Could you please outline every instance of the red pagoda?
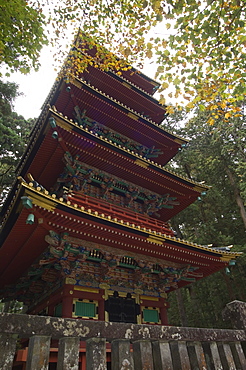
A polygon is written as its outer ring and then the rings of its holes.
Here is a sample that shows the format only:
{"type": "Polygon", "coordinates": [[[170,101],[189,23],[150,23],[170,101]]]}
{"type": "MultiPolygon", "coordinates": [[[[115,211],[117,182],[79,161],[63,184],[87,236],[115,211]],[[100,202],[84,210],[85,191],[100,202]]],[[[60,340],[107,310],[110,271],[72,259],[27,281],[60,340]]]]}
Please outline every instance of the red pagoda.
{"type": "MultiPolygon", "coordinates": [[[[44,104],[42,112],[33,130],[30,142],[17,170],[17,179],[2,210],[1,246],[0,251],[0,295],[6,300],[18,299],[28,306],[27,313],[34,314],[122,322],[160,324],[167,324],[167,293],[211,274],[225,267],[240,254],[194,244],[177,238],[168,223],[172,217],[195,201],[208,187],[174,174],[163,167],[188,142],[162,128],[161,124],[166,115],[166,109],[152,96],[158,87],[156,82],[131,68],[118,74],[113,71],[105,72],[92,64],[86,70],[68,83],[62,78],[56,81],[44,104]]],[[[93,57],[93,50],[88,50],[89,55],[93,57]]]]}

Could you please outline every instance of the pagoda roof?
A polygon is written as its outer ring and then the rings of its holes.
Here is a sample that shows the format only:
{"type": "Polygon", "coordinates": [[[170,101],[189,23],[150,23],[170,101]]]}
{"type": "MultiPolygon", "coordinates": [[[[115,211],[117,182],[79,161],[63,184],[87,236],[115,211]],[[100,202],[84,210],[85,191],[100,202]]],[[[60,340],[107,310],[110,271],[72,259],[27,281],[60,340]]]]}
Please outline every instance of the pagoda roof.
{"type": "Polygon", "coordinates": [[[161,84],[157,82],[140,71],[134,68],[122,72],[122,78],[128,81],[132,84],[136,86],[140,89],[147,93],[147,94],[152,95],[157,91],[161,84]]]}
{"type": "Polygon", "coordinates": [[[137,112],[155,123],[159,125],[167,115],[166,111],[166,107],[162,105],[155,99],[150,95],[146,93],[127,79],[117,75],[116,73],[110,72],[103,72],[100,68],[96,68],[92,66],[88,66],[87,70],[82,73],[78,79],[79,80],[85,82],[90,85],[107,95],[114,99],[114,101],[119,101],[122,105],[130,107],[131,110],[137,112]]]}
{"type": "MultiPolygon", "coordinates": [[[[117,70],[109,69],[108,72],[109,74],[113,74],[116,76],[121,76],[121,77],[137,87],[149,95],[153,95],[158,89],[160,87],[160,83],[159,83],[153,79],[141,72],[142,71],[131,66],[126,63],[126,68],[119,71],[117,70]]],[[[102,64],[101,60],[103,57],[103,55],[97,56],[97,50],[96,46],[92,47],[88,47],[86,40],[80,37],[79,33],[77,39],[75,42],[76,47],[79,52],[81,59],[84,56],[88,56],[92,57],[89,65],[95,64],[99,67],[97,68],[102,70],[101,65],[102,64]]],[[[112,52],[107,52],[110,54],[112,52]]],[[[119,60],[119,58],[115,58],[119,60]]],[[[74,49],[71,50],[74,51],[74,49]]]]}
{"type": "Polygon", "coordinates": [[[177,199],[178,204],[169,209],[165,208],[160,211],[161,220],[166,221],[195,201],[202,191],[206,191],[208,187],[204,185],[176,175],[172,172],[167,170],[162,166],[149,159],[145,158],[141,155],[107,139],[101,137],[96,133],[90,132],[87,128],[80,127],[78,123],[70,120],[54,110],[50,110],[50,114],[56,119],[56,130],[59,136],[58,140],[52,139],[52,130],[47,120],[43,119],[43,125],[33,138],[22,162],[22,167],[19,167],[19,174],[26,179],[27,173],[31,173],[35,180],[49,190],[55,183],[60,174],[63,172],[64,167],[63,156],[68,151],[73,157],[80,156],[81,160],[89,166],[98,168],[102,171],[134,184],[141,184],[141,187],[160,195],[169,194],[177,199]]]}
{"type": "MultiPolygon", "coordinates": [[[[155,161],[164,165],[179,151],[182,146],[187,144],[187,140],[172,134],[149,119],[145,117],[94,87],[83,81],[74,79],[73,84],[70,84],[71,90],[67,93],[67,85],[61,81],[55,84],[46,101],[46,105],[55,106],[56,110],[63,113],[63,115],[69,119],[75,120],[75,107],[79,106],[81,111],[86,110],[86,116],[92,120],[104,125],[110,129],[116,130],[119,134],[129,137],[145,146],[149,148],[156,148],[160,153],[155,161]]],[[[39,127],[45,117],[45,107],[37,125],[39,127]]],[[[35,127],[35,132],[39,128],[35,127]]]]}
{"type": "MultiPolygon", "coordinates": [[[[226,266],[230,260],[242,254],[219,250],[185,241],[157,231],[154,226],[147,228],[138,224],[137,217],[134,223],[130,223],[122,219],[113,216],[108,212],[101,213],[89,204],[84,208],[63,199],[57,199],[42,188],[34,188],[22,180],[15,188],[15,193],[2,221],[0,257],[0,290],[6,285],[15,283],[42,254],[47,249],[47,245],[44,241],[46,235],[51,230],[57,233],[68,233],[70,237],[77,238],[88,243],[93,243],[103,250],[102,245],[111,248],[116,248],[119,254],[135,254],[158,260],[161,263],[172,266],[176,265],[183,268],[190,266],[194,267],[194,276],[200,278],[211,274],[226,266]],[[33,224],[26,224],[27,217],[31,212],[35,218],[33,224]],[[31,202],[31,206],[27,207],[23,206],[23,196],[28,198],[31,202]]],[[[177,281],[178,287],[188,284],[190,279],[177,281]]]]}

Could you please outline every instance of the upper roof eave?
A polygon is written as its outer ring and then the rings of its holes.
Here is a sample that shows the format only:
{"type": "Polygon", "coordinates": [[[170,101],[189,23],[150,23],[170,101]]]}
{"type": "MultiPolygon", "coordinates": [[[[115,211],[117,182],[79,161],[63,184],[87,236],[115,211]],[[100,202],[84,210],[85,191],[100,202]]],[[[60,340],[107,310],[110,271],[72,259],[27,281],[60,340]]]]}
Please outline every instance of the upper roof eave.
{"type": "MultiPolygon", "coordinates": [[[[129,155],[135,156],[137,160],[141,160],[144,163],[149,166],[150,165],[154,166],[158,171],[160,170],[165,172],[166,173],[176,177],[178,179],[183,180],[189,184],[195,185],[195,189],[198,193],[199,192],[211,189],[211,186],[203,184],[176,174],[176,173],[167,169],[163,166],[159,164],[154,162],[153,160],[147,159],[137,153],[130,152],[129,150],[122,148],[123,147],[116,144],[118,143],[110,142],[103,138],[99,137],[93,133],[86,130],[79,126],[77,122],[74,122],[74,121],[63,116],[63,115],[52,108],[48,110],[56,117],[66,122],[66,124],[75,128],[83,133],[84,132],[88,133],[92,136],[93,136],[98,140],[105,142],[113,147],[115,146],[124,152],[125,152],[129,155]]],[[[193,189],[194,191],[194,186],[193,189]]]]}
{"type": "MultiPolygon", "coordinates": [[[[139,86],[135,84],[126,77],[128,76],[124,76],[121,74],[116,74],[118,73],[111,69],[110,69],[107,71],[106,71],[102,68],[100,68],[101,64],[100,62],[97,63],[98,67],[97,68],[103,72],[113,76],[116,80],[118,80],[126,82],[137,90],[141,93],[142,93],[153,101],[160,105],[159,101],[153,97],[153,95],[144,90],[139,86]]],[[[132,67],[132,69],[131,70],[138,74],[140,76],[141,76],[152,83],[152,85],[156,87],[155,90],[156,92],[158,88],[159,88],[161,84],[150,78],[146,75],[144,74],[132,67]]],[[[88,56],[89,54],[84,51],[81,53],[88,56]]],[[[163,107],[166,107],[166,105],[163,105],[163,107]]]]}
{"type": "MultiPolygon", "coordinates": [[[[82,35],[79,32],[75,38],[74,47],[78,50],[79,50],[81,54],[88,55],[92,57],[93,59],[94,57],[95,59],[97,46],[96,45],[92,48],[88,48],[88,44],[85,38],[82,37],[86,35],[82,35]],[[83,50],[82,48],[83,45],[83,50]]],[[[132,66],[131,65],[130,72],[132,73],[136,76],[138,76],[144,80],[148,83],[149,83],[152,88],[151,94],[152,92],[152,94],[159,88],[160,84],[160,83],[151,78],[143,73],[132,66]]],[[[120,60],[120,57],[116,57],[117,60],[120,60]]],[[[128,71],[122,74],[127,74],[129,71],[128,71]]]]}
{"type": "MultiPolygon", "coordinates": [[[[148,166],[153,166],[158,172],[163,171],[167,174],[169,174],[179,180],[185,181],[185,183],[190,184],[194,190],[199,193],[206,190],[210,189],[210,186],[200,183],[176,174],[174,172],[167,169],[163,166],[153,161],[154,160],[147,159],[137,153],[130,152],[117,144],[109,141],[103,138],[101,138],[96,135],[92,133],[87,131],[81,127],[74,121],[63,116],[62,113],[57,112],[54,108],[49,108],[46,112],[45,117],[50,113],[60,120],[64,121],[66,125],[68,125],[72,128],[81,131],[81,135],[85,132],[93,137],[97,140],[100,140],[103,144],[104,142],[108,145],[112,146],[112,150],[115,147],[125,153],[129,156],[130,154],[135,160],[139,160],[144,164],[148,166]]],[[[28,157],[30,152],[35,145],[39,137],[39,133],[40,133],[43,126],[48,124],[44,118],[40,123],[40,129],[33,138],[33,139],[28,146],[22,158],[22,159],[17,168],[18,174],[20,174],[21,168],[23,168],[25,162],[28,157]]]]}
{"type": "Polygon", "coordinates": [[[168,137],[173,137],[173,140],[177,140],[181,143],[187,143],[190,141],[178,135],[172,133],[150,119],[147,118],[141,114],[133,110],[129,107],[116,100],[112,97],[103,92],[98,90],[97,88],[90,84],[76,77],[75,80],[76,81],[82,85],[80,86],[84,85],[88,87],[96,93],[100,95],[105,99],[109,100],[115,104],[115,103],[120,107],[126,109],[131,113],[135,115],[144,122],[148,124],[152,125],[163,132],[163,134],[167,133],[168,137]]]}

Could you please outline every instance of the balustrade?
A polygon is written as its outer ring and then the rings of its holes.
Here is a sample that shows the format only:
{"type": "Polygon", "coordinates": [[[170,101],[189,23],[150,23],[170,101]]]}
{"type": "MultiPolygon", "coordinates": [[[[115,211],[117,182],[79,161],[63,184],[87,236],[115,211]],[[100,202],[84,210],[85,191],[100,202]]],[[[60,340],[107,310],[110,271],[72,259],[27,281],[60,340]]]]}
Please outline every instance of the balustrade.
{"type": "Polygon", "coordinates": [[[168,326],[113,323],[108,323],[100,321],[81,320],[4,313],[0,314],[0,369],[7,370],[13,369],[13,363],[16,350],[17,333],[19,337],[18,344],[22,338],[29,338],[28,352],[25,370],[44,370],[49,368],[50,356],[50,346],[51,340],[59,340],[58,349],[57,370],[105,370],[109,368],[113,370],[162,370],[215,369],[242,370],[246,369],[245,349],[246,335],[245,331],[246,311],[246,303],[235,301],[227,305],[224,314],[224,318],[230,318],[236,330],[226,329],[185,328],[168,326]],[[80,341],[86,341],[86,363],[80,360],[80,341]],[[110,351],[110,357],[105,353],[110,351]]]}

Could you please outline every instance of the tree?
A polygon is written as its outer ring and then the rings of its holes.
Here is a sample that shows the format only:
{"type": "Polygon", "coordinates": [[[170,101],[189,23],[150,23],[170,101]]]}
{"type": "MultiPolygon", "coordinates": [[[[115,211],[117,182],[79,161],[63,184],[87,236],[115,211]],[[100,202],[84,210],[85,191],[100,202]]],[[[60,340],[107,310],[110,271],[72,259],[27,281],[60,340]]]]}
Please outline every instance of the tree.
{"type": "MultiPolygon", "coordinates": [[[[99,51],[104,60],[99,66],[106,69],[115,69],[120,73],[121,67],[126,68],[132,63],[141,69],[146,58],[152,59],[157,65],[156,77],[160,79],[162,91],[172,87],[173,91],[161,96],[160,102],[165,104],[168,96],[172,99],[182,96],[186,101],[186,107],[190,109],[197,107],[210,112],[209,123],[213,124],[213,112],[227,123],[230,116],[242,114],[238,102],[245,99],[245,56],[246,35],[245,22],[246,4],[244,0],[187,0],[87,0],[61,0],[55,6],[52,0],[11,0],[7,2],[1,0],[1,28],[0,61],[6,63],[13,69],[19,69],[24,72],[29,71],[31,66],[37,66],[36,60],[42,45],[47,41],[44,35],[44,26],[48,24],[47,31],[51,45],[58,47],[57,60],[65,38],[70,45],[68,34],[76,34],[79,28],[89,48],[99,44],[99,51]]],[[[74,50],[74,56],[70,59],[73,73],[79,72],[94,61],[85,56],[80,60],[78,50],[74,50]]]]}
{"type": "MultiPolygon", "coordinates": [[[[184,136],[190,139],[189,145],[174,157],[176,172],[191,179],[211,185],[211,189],[193,204],[172,219],[172,226],[178,232],[178,237],[190,240],[202,245],[214,244],[219,247],[234,244],[237,251],[244,251],[246,246],[245,228],[246,228],[242,207],[244,208],[245,196],[244,180],[245,150],[245,127],[244,120],[240,117],[231,118],[230,125],[225,125],[217,118],[213,126],[208,125],[205,112],[197,112],[197,115],[189,119],[184,112],[179,111],[174,115],[169,117],[165,127],[179,135],[184,136]],[[238,202],[238,196],[240,200],[240,208],[238,202]],[[232,176],[233,182],[228,174],[232,176]]],[[[191,286],[182,288],[178,295],[171,293],[169,297],[171,308],[169,314],[169,322],[173,325],[182,325],[185,319],[187,326],[227,327],[229,323],[224,323],[221,316],[221,312],[225,304],[235,299],[245,300],[244,287],[246,260],[244,255],[237,260],[236,266],[229,267],[231,271],[221,271],[197,282],[191,286]]]]}
{"type": "MultiPolygon", "coordinates": [[[[199,107],[202,111],[206,109],[211,113],[211,120],[213,111],[227,122],[231,115],[241,114],[237,103],[245,98],[245,56],[246,35],[245,28],[245,16],[246,4],[244,0],[200,0],[164,0],[120,0],[84,0],[77,2],[70,0],[59,1],[59,7],[49,9],[49,20],[54,29],[53,43],[57,44],[60,38],[64,38],[65,34],[72,24],[79,27],[90,48],[96,43],[104,46],[121,58],[126,59],[128,64],[135,63],[140,69],[146,57],[152,59],[158,65],[156,75],[161,82],[161,90],[171,87],[176,91],[168,94],[171,99],[178,98],[181,94],[186,101],[187,108],[199,107]]],[[[109,52],[106,58],[104,49],[104,56],[107,63],[101,65],[106,68],[119,68],[118,60],[109,52]]],[[[74,64],[79,70],[86,67],[86,63],[93,63],[90,59],[83,58],[82,65],[75,56],[74,64]]],[[[166,99],[163,95],[160,100],[164,104],[166,99]]]]}
{"type": "Polygon", "coordinates": [[[23,0],[0,0],[0,63],[5,65],[10,68],[11,71],[18,70],[24,73],[28,73],[32,67],[37,68],[39,67],[38,56],[43,45],[47,44],[47,39],[44,32],[44,16],[42,13],[42,9],[36,4],[23,0]]]}
{"type": "Polygon", "coordinates": [[[14,100],[19,94],[17,85],[13,83],[2,83],[0,80],[0,133],[1,131],[0,140],[0,206],[7,195],[9,189],[15,178],[15,168],[20,158],[24,151],[27,140],[31,129],[33,125],[33,119],[25,120],[23,117],[12,111],[12,105],[14,100]]]}
{"type": "Polygon", "coordinates": [[[18,85],[14,83],[5,83],[0,80],[0,111],[2,115],[6,115],[10,113],[12,109],[14,99],[18,97],[20,94],[18,91],[18,85]]]}
{"type": "MultiPolygon", "coordinates": [[[[246,161],[245,142],[246,129],[243,117],[235,117],[230,119],[230,123],[226,125],[217,118],[212,126],[207,125],[207,114],[197,112],[197,115],[190,119],[185,128],[181,129],[182,133],[189,137],[191,141],[186,151],[180,154],[179,159],[180,168],[187,176],[199,181],[204,181],[208,184],[212,184],[212,191],[209,192],[206,200],[202,200],[199,205],[203,222],[209,217],[213,209],[217,219],[217,223],[221,223],[221,229],[222,231],[227,217],[233,218],[230,223],[234,224],[233,219],[238,219],[237,214],[240,214],[245,229],[246,227],[246,210],[244,204],[246,201],[245,180],[245,165],[246,161]],[[205,209],[210,200],[209,210],[205,209]],[[225,209],[228,204],[228,210],[225,209]],[[233,200],[234,204],[230,201],[233,200]]],[[[227,232],[231,229],[227,227],[227,232]]],[[[244,106],[239,109],[243,110],[244,106]]]]}

